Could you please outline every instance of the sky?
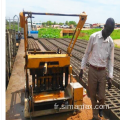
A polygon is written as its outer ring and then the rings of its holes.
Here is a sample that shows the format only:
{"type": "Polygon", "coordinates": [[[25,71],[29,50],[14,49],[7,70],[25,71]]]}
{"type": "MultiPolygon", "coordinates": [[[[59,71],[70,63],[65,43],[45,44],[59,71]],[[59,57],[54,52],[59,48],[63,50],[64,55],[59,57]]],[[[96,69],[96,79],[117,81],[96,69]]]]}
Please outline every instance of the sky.
{"type": "MultiPolygon", "coordinates": [[[[20,16],[19,15],[19,13],[23,11],[39,12],[44,13],[55,13],[74,14],[79,14],[85,11],[88,16],[87,19],[86,23],[92,23],[90,24],[97,23],[105,23],[107,19],[107,18],[111,17],[114,18],[114,19],[116,23],[120,23],[120,0],[6,0],[6,6],[5,4],[6,11],[6,15],[4,16],[8,19],[13,19],[14,15],[20,16]]],[[[74,21],[78,22],[79,18],[80,17],[72,17],[54,16],[32,15],[36,18],[33,18],[33,22],[40,22],[38,21],[44,22],[49,21],[49,20],[53,22],[55,21],[57,22],[74,21]]],[[[17,17],[16,18],[17,20],[17,17]]]]}

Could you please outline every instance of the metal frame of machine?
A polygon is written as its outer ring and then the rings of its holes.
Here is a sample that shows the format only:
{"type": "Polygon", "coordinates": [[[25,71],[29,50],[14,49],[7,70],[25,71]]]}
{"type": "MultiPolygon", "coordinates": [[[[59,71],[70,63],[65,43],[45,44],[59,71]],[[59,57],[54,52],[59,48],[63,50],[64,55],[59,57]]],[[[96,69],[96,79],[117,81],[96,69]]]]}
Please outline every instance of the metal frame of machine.
{"type": "Polygon", "coordinates": [[[74,107],[76,105],[82,105],[83,97],[83,88],[78,82],[74,83],[72,82],[73,78],[72,71],[72,67],[70,64],[70,59],[72,50],[80,32],[87,18],[87,16],[85,12],[81,13],[80,15],[72,14],[64,14],[44,13],[25,12],[21,12],[20,15],[20,26],[25,29],[24,30],[24,35],[25,63],[26,83],[25,105],[24,116],[27,117],[33,116],[32,117],[40,116],[48,114],[52,114],[60,112],[64,112],[73,110],[77,110],[74,107]],[[67,54],[62,54],[58,49],[57,53],[56,51],[44,51],[46,52],[41,51],[37,52],[38,51],[27,51],[28,45],[27,19],[32,17],[33,13],[35,15],[48,15],[69,16],[79,16],[80,18],[78,24],[76,28],[73,36],[69,45],[67,49],[67,54]],[[73,105],[73,108],[74,109],[61,109],[64,107],[60,107],[66,105],[73,105]],[[32,85],[29,85],[29,79],[28,70],[30,71],[30,75],[32,75],[32,85]],[[57,109],[54,108],[54,104],[58,105],[57,109]]]}

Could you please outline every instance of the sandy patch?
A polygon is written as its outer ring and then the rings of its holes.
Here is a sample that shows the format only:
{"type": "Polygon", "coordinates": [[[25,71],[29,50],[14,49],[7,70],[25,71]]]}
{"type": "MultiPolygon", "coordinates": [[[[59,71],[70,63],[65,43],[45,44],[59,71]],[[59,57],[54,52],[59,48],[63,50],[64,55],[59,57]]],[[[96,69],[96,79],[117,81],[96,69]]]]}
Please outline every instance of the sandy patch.
{"type": "Polygon", "coordinates": [[[120,39],[116,39],[118,40],[114,40],[114,44],[117,44],[115,45],[120,46],[120,39]]]}

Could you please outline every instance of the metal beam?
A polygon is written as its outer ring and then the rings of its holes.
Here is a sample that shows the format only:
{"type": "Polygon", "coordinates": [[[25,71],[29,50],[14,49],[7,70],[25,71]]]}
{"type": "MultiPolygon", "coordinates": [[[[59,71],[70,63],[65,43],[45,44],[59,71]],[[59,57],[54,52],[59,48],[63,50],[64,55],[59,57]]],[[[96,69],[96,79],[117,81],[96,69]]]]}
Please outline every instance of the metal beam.
{"type": "Polygon", "coordinates": [[[48,15],[61,16],[73,16],[77,17],[81,15],[77,14],[66,14],[54,13],[43,13],[31,12],[25,12],[24,10],[23,14],[25,15],[26,14],[39,15],[48,15]]]}

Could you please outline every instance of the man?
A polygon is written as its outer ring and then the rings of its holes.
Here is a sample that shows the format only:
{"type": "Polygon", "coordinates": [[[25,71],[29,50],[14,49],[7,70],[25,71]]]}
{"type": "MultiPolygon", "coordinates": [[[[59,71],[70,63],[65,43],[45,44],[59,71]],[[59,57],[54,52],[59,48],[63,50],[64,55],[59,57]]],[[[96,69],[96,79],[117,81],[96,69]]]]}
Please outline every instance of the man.
{"type": "Polygon", "coordinates": [[[102,110],[100,109],[93,109],[97,106],[95,105],[104,105],[105,95],[106,77],[106,66],[108,70],[108,77],[107,75],[108,81],[108,89],[110,89],[112,84],[113,73],[114,55],[114,46],[112,38],[111,39],[110,35],[113,31],[115,26],[115,23],[113,18],[108,18],[106,22],[103,30],[95,33],[90,36],[88,44],[84,55],[81,64],[81,68],[79,76],[80,81],[81,80],[83,75],[83,71],[86,67],[86,63],[89,62],[88,82],[88,89],[89,91],[92,104],[93,112],[93,120],[98,120],[98,112],[101,118],[102,115],[102,110]],[[97,99],[100,102],[98,103],[97,104],[97,99]]]}
{"type": "Polygon", "coordinates": [[[18,39],[21,40],[21,33],[19,31],[18,35],[18,39]]]}

